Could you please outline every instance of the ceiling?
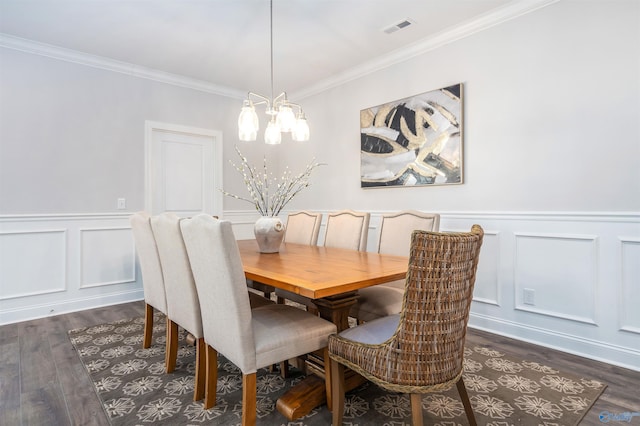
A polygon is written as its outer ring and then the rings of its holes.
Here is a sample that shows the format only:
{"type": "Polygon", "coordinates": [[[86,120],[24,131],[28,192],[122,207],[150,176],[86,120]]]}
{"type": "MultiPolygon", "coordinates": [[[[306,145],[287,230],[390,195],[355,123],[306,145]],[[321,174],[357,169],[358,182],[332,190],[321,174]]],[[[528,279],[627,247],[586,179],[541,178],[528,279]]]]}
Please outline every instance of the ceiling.
{"type": "MultiPolygon", "coordinates": [[[[249,90],[270,95],[270,51],[269,0],[0,0],[0,29],[7,48],[7,39],[25,39],[168,73],[244,92],[249,90]]],[[[410,47],[442,39],[445,34],[472,32],[488,26],[546,4],[550,0],[273,0],[273,53],[274,91],[303,92],[311,86],[366,67],[381,59],[397,57],[410,47]],[[389,35],[382,29],[407,19],[413,24],[389,35]]]]}

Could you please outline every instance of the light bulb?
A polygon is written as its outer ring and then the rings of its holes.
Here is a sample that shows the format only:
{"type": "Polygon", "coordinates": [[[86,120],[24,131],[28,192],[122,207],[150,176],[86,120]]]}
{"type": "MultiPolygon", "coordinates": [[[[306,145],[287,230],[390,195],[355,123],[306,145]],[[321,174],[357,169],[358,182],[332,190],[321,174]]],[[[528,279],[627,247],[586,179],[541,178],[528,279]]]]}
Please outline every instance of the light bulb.
{"type": "Polygon", "coordinates": [[[295,126],[292,131],[292,139],[295,141],[308,141],[310,136],[310,132],[308,124],[304,113],[300,112],[298,115],[295,126]]]}
{"type": "Polygon", "coordinates": [[[255,141],[257,137],[257,133],[259,129],[259,121],[254,107],[250,101],[245,100],[238,119],[238,136],[241,141],[255,141]]]}
{"type": "Polygon", "coordinates": [[[292,131],[293,127],[294,127],[296,122],[296,118],[290,106],[286,104],[284,104],[279,107],[278,112],[276,119],[281,132],[288,132],[292,131]]]}
{"type": "Polygon", "coordinates": [[[264,136],[266,144],[270,144],[272,145],[281,143],[281,134],[280,130],[274,118],[269,123],[265,131],[265,136],[264,136]]]}

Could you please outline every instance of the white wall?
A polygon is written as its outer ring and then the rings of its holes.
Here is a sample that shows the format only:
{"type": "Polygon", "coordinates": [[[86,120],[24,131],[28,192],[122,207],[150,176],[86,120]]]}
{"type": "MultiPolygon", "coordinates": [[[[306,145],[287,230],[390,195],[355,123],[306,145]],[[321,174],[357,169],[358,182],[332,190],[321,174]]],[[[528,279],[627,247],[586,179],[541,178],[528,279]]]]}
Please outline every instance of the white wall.
{"type": "Polygon", "coordinates": [[[312,139],[308,147],[293,146],[282,152],[288,164],[315,156],[327,165],[315,174],[311,188],[289,207],[325,211],[348,208],[373,212],[369,249],[376,239],[376,217],[389,210],[414,209],[441,213],[443,230],[468,230],[473,223],[481,224],[487,233],[482,253],[470,325],[640,370],[640,266],[640,217],[640,3],[625,1],[563,1],[302,100],[311,125],[312,139]],[[464,185],[414,188],[361,189],[359,185],[359,110],[460,82],[464,83],[464,185]],[[534,305],[523,304],[524,289],[535,291],[534,305]]]}
{"type": "MultiPolygon", "coordinates": [[[[334,88],[301,100],[311,124],[312,138],[308,144],[286,144],[279,147],[239,144],[244,154],[257,161],[265,154],[276,168],[301,167],[313,157],[328,164],[314,172],[311,186],[288,207],[327,211],[348,208],[373,212],[368,249],[374,250],[380,213],[409,208],[442,213],[442,230],[463,230],[478,222],[486,232],[470,325],[640,370],[640,288],[640,108],[640,3],[632,1],[571,1],[565,0],[334,88]],[[359,110],[459,82],[465,83],[464,185],[398,189],[361,189],[359,185],[359,110]],[[535,305],[523,304],[524,288],[535,290],[535,305]]],[[[141,297],[139,275],[130,283],[131,249],[123,238],[128,216],[115,211],[115,198],[126,197],[130,212],[144,207],[144,120],[149,120],[219,130],[224,133],[225,159],[234,159],[235,125],[239,101],[90,67],[0,48],[0,264],[0,323],[141,297]],[[120,259],[120,269],[109,267],[120,259]]],[[[248,205],[226,198],[224,216],[234,221],[238,236],[250,236],[255,214],[248,205]]],[[[224,173],[225,188],[236,193],[244,190],[234,170],[226,166],[224,173]]]]}
{"type": "MultiPolygon", "coordinates": [[[[200,91],[52,58],[0,47],[0,214],[67,214],[116,212],[117,198],[126,198],[128,212],[144,209],[144,132],[146,120],[222,131],[225,137],[225,162],[236,157],[232,147],[237,139],[236,120],[242,101],[200,91]]],[[[226,168],[223,181],[228,181],[229,189],[239,191],[242,187],[233,170],[226,168]]],[[[252,153],[257,159],[261,155],[264,145],[257,144],[252,153]]],[[[227,198],[225,207],[243,206],[227,198]]]]}
{"type": "Polygon", "coordinates": [[[329,165],[318,171],[312,191],[302,195],[297,205],[305,207],[334,208],[386,209],[390,206],[432,210],[465,211],[640,211],[640,3],[633,1],[561,1],[544,8],[309,98],[301,100],[310,122],[312,137],[309,147],[292,146],[282,152],[289,163],[314,156],[329,165]],[[464,185],[403,189],[359,189],[359,113],[362,109],[454,84],[464,83],[464,185]]]}

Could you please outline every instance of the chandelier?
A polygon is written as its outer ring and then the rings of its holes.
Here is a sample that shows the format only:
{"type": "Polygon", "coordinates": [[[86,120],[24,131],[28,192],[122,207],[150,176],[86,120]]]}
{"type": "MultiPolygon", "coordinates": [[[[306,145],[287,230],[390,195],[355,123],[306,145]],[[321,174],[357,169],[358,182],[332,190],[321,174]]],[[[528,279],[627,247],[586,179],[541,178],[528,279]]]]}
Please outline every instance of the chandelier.
{"type": "Polygon", "coordinates": [[[240,141],[256,141],[259,123],[255,108],[256,105],[265,105],[265,111],[269,118],[269,122],[265,131],[264,138],[266,144],[280,144],[282,139],[282,133],[290,133],[293,141],[309,141],[309,127],[304,113],[300,105],[290,102],[287,98],[286,91],[273,98],[273,0],[270,0],[270,42],[271,64],[271,98],[252,92],[248,92],[247,99],[245,99],[238,119],[239,137],[240,141]],[[297,114],[292,110],[297,107],[297,114]]]}

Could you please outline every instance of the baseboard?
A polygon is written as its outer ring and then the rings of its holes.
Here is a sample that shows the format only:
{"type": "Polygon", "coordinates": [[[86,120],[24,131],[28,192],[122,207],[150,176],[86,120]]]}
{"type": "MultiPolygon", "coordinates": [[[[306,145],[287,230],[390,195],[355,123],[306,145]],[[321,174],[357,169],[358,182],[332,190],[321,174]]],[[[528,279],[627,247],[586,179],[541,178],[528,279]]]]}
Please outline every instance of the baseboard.
{"type": "Polygon", "coordinates": [[[74,312],[97,308],[140,300],[144,300],[144,294],[142,289],[136,289],[134,290],[77,299],[52,302],[37,305],[33,305],[0,311],[0,325],[32,320],[74,312]]]}
{"type": "Polygon", "coordinates": [[[614,365],[636,371],[640,371],[640,350],[625,347],[546,329],[479,314],[471,313],[468,326],[471,328],[514,339],[598,361],[614,365]]]}

